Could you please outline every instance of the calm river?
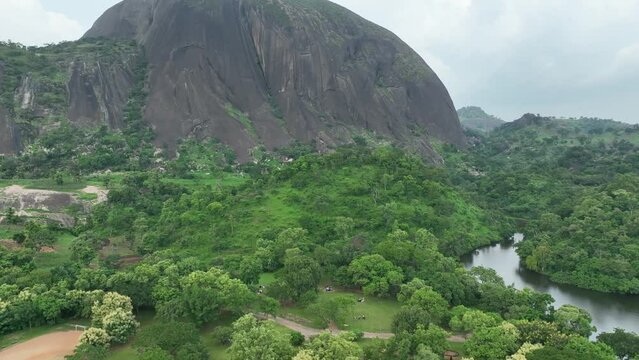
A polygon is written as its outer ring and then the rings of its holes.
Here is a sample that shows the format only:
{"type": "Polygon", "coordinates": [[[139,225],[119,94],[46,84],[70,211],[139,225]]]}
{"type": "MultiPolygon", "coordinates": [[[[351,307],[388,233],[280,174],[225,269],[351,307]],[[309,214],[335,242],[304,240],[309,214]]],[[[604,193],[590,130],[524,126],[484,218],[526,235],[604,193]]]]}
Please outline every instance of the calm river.
{"type": "Polygon", "coordinates": [[[523,239],[523,234],[515,234],[514,242],[498,244],[478,249],[473,253],[463,256],[461,260],[466,267],[481,266],[494,269],[504,280],[506,284],[513,284],[517,289],[529,288],[542,292],[549,293],[555,300],[555,308],[565,304],[573,304],[586,310],[592,315],[593,323],[597,328],[597,333],[604,332],[611,332],[615,328],[621,328],[631,332],[639,333],[639,295],[635,296],[606,294],[551,282],[547,277],[527,270],[519,265],[519,258],[515,251],[514,244],[523,239]]]}

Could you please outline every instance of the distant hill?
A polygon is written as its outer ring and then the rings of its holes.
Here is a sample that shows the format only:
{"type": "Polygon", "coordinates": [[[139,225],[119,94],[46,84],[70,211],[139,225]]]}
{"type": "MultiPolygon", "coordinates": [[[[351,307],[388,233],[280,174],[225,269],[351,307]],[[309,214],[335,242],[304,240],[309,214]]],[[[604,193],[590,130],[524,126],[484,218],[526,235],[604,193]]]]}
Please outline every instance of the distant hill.
{"type": "Polygon", "coordinates": [[[462,127],[469,129],[486,133],[489,132],[505,123],[505,121],[492,115],[487,114],[482,108],[475,106],[462,107],[457,111],[462,127]]]}

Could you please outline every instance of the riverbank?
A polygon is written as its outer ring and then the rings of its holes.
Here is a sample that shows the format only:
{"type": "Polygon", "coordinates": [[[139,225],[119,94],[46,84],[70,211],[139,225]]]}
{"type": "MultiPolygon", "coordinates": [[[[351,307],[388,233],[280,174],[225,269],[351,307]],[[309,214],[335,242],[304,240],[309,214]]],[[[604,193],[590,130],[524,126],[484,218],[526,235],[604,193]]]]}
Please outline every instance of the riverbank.
{"type": "Polygon", "coordinates": [[[519,257],[515,251],[515,243],[523,239],[523,235],[519,234],[512,242],[500,243],[480,248],[470,254],[463,256],[461,260],[465,267],[481,266],[494,269],[504,280],[507,285],[512,285],[518,289],[528,288],[550,294],[555,300],[554,307],[558,307],[565,304],[571,304],[587,310],[592,315],[592,323],[597,327],[597,331],[593,336],[602,332],[612,332],[616,328],[620,328],[634,332],[639,332],[639,296],[603,293],[592,290],[583,289],[572,285],[561,284],[553,282],[549,277],[529,270],[521,266],[519,257]]]}

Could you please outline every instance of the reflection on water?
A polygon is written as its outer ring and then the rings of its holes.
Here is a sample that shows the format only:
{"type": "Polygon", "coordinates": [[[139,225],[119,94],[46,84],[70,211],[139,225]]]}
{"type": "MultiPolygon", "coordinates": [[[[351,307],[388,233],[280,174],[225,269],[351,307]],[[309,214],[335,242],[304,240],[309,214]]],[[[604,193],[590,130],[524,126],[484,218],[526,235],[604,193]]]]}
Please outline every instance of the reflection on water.
{"type": "Polygon", "coordinates": [[[481,266],[494,269],[504,280],[506,284],[513,284],[517,289],[529,288],[552,295],[555,300],[555,308],[565,304],[572,304],[585,309],[592,315],[593,323],[597,328],[598,332],[609,332],[619,328],[639,333],[639,296],[606,294],[551,282],[548,277],[528,270],[520,265],[519,258],[515,251],[514,243],[523,240],[523,234],[515,234],[514,241],[494,245],[482,248],[462,257],[461,261],[468,268],[475,266],[481,266]]]}

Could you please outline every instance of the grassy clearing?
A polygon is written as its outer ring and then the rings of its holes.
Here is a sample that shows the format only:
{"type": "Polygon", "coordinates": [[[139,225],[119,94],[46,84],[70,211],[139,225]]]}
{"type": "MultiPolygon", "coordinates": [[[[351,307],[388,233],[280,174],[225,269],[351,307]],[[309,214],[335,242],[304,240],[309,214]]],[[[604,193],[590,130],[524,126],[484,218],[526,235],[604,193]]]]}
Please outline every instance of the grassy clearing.
{"type": "Polygon", "coordinates": [[[14,234],[21,231],[22,227],[18,225],[11,225],[3,224],[1,225],[0,226],[0,239],[11,239],[14,234]]]}
{"type": "Polygon", "coordinates": [[[65,192],[76,192],[84,188],[89,184],[87,181],[75,179],[68,177],[70,178],[64,178],[63,184],[57,184],[55,180],[47,178],[37,179],[0,179],[0,188],[16,185],[22,186],[28,189],[47,190],[65,192]]]}
{"type": "Polygon", "coordinates": [[[12,333],[4,336],[0,338],[0,349],[3,349],[12,345],[27,341],[34,338],[54,332],[61,331],[69,331],[74,329],[70,324],[88,325],[90,320],[82,319],[73,319],[67,323],[61,324],[40,326],[12,333]]]}
{"type": "Polygon", "coordinates": [[[71,243],[75,237],[68,233],[63,233],[58,236],[57,241],[54,246],[55,252],[48,253],[44,253],[40,252],[36,254],[34,259],[35,263],[38,268],[52,268],[63,264],[70,260],[71,255],[71,251],[70,247],[71,243]]]}
{"type": "Polygon", "coordinates": [[[260,275],[259,284],[262,285],[268,285],[276,281],[276,278],[274,273],[264,273],[260,275]]]}
{"type": "Polygon", "coordinates": [[[465,354],[464,347],[464,343],[447,341],[447,349],[450,350],[454,351],[458,353],[462,356],[466,355],[465,354]]]}
{"type": "Polygon", "coordinates": [[[238,174],[225,172],[220,174],[214,174],[197,172],[192,174],[193,178],[168,178],[162,179],[167,182],[187,187],[206,186],[211,186],[212,188],[234,186],[243,184],[250,177],[246,176],[242,176],[238,174]]]}
{"type": "Polygon", "coordinates": [[[100,255],[104,257],[114,256],[121,257],[132,256],[136,255],[135,251],[131,248],[131,244],[128,242],[124,236],[118,236],[109,238],[109,244],[103,247],[100,251],[100,255]]]}
{"type": "MultiPolygon", "coordinates": [[[[390,332],[393,318],[400,309],[399,303],[393,299],[384,299],[372,297],[366,297],[364,302],[355,305],[352,317],[343,324],[338,324],[338,328],[346,330],[360,330],[368,332],[390,332]],[[357,316],[365,315],[365,319],[356,319],[357,316]]],[[[284,315],[292,315],[297,318],[306,319],[307,321],[306,325],[318,328],[322,328],[322,321],[307,307],[302,308],[296,306],[282,309],[284,315]]],[[[357,298],[365,297],[361,293],[341,290],[337,290],[332,292],[321,292],[317,298],[336,296],[339,295],[351,295],[357,298]]]]}

